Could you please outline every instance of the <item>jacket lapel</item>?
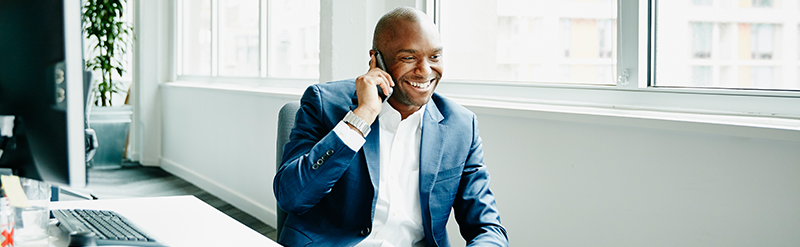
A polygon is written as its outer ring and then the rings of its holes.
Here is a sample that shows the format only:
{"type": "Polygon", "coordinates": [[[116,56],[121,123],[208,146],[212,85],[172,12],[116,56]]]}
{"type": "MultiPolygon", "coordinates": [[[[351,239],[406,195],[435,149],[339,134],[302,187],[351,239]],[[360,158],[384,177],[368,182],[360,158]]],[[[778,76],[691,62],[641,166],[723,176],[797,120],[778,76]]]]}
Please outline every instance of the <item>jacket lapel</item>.
{"type": "Polygon", "coordinates": [[[447,136],[447,126],[441,123],[445,119],[432,99],[427,104],[423,120],[420,150],[420,176],[419,184],[421,208],[423,213],[423,221],[427,228],[430,226],[431,214],[430,196],[440,167],[443,153],[443,144],[447,136]]]}
{"type": "MultiPolygon", "coordinates": [[[[380,177],[380,149],[379,145],[380,141],[379,136],[379,123],[377,118],[371,126],[371,130],[367,137],[364,146],[362,146],[362,151],[364,152],[366,164],[375,193],[377,194],[378,189],[378,185],[380,177]]],[[[358,106],[358,102],[355,93],[352,97],[352,104],[350,108],[351,111],[358,106]]]]}

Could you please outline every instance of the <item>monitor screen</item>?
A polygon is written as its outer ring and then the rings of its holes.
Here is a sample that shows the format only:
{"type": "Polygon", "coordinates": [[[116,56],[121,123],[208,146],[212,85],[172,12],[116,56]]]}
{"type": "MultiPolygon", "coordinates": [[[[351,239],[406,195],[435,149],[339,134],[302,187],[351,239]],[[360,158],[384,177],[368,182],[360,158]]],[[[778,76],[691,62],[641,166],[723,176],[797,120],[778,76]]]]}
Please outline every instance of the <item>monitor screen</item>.
{"type": "Polygon", "coordinates": [[[84,131],[83,66],[82,57],[81,0],[0,0],[0,115],[13,116],[13,136],[0,142],[5,148],[0,160],[0,167],[10,168],[19,176],[42,180],[56,184],[80,187],[86,184],[84,131]]]}

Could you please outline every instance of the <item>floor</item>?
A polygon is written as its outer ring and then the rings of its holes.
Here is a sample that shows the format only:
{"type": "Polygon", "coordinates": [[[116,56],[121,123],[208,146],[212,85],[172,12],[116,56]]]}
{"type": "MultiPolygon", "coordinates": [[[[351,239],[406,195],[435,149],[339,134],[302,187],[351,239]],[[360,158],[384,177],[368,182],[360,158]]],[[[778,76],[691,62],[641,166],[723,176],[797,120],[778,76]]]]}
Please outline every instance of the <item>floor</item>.
{"type": "MultiPolygon", "coordinates": [[[[80,192],[87,192],[100,199],[165,196],[184,195],[192,195],[212,206],[254,230],[273,240],[277,240],[276,230],[270,226],[192,184],[157,167],[147,167],[136,164],[127,164],[120,168],[93,168],[88,170],[88,187],[76,190],[80,192]]],[[[78,198],[62,194],[62,200],[78,200],[78,198]]]]}

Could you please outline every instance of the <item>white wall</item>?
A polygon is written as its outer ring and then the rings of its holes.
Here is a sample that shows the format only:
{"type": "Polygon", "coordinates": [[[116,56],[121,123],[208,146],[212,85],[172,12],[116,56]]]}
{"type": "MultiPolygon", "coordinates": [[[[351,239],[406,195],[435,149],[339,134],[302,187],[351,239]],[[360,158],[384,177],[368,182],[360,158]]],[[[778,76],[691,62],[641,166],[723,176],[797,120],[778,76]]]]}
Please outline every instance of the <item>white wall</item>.
{"type": "Polygon", "coordinates": [[[151,166],[158,166],[162,153],[162,118],[159,85],[164,82],[175,81],[175,76],[172,39],[174,31],[170,24],[174,22],[173,10],[175,1],[133,1],[135,29],[134,54],[133,83],[130,94],[131,102],[134,108],[130,132],[130,148],[128,156],[144,165],[151,166]]]}
{"type": "Polygon", "coordinates": [[[478,114],[486,155],[485,160],[493,176],[492,187],[513,244],[527,246],[793,246],[799,245],[800,216],[800,144],[800,133],[774,130],[682,122],[544,112],[498,110],[490,107],[469,107],[478,114]]]}
{"type": "Polygon", "coordinates": [[[272,190],[272,180],[276,169],[275,162],[277,119],[277,114],[283,104],[290,101],[299,100],[300,91],[295,90],[277,94],[185,86],[178,83],[170,83],[162,86],[163,118],[163,134],[164,146],[161,167],[167,171],[187,180],[229,203],[269,224],[274,226],[276,221],[275,200],[272,190]]]}

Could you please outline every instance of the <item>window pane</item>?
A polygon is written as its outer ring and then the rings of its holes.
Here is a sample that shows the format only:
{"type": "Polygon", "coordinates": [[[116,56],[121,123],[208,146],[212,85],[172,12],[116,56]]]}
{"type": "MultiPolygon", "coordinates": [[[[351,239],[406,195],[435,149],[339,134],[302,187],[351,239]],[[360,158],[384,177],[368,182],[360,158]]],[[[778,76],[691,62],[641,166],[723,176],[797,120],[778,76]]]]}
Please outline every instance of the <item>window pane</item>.
{"type": "Polygon", "coordinates": [[[800,45],[800,36],[784,32],[785,27],[798,27],[797,11],[791,8],[781,8],[780,1],[764,0],[740,0],[704,1],[694,0],[692,1],[658,1],[656,12],[655,85],[671,87],[691,87],[799,90],[798,75],[792,71],[800,61],[800,57],[790,56],[785,53],[800,45]]]}
{"type": "Polygon", "coordinates": [[[468,80],[546,82],[614,85],[616,64],[616,1],[610,0],[498,0],[494,1],[472,0],[460,1],[441,1],[441,21],[440,25],[447,71],[444,75],[445,79],[468,80]]]}
{"type": "Polygon", "coordinates": [[[196,1],[183,1],[182,18],[181,22],[182,24],[181,33],[182,45],[181,43],[182,55],[181,59],[182,65],[182,74],[189,75],[211,75],[211,0],[198,0],[196,1]]]}
{"type": "Polygon", "coordinates": [[[319,0],[275,0],[270,3],[269,17],[268,75],[274,77],[310,78],[319,78],[319,0]]]}
{"type": "Polygon", "coordinates": [[[708,6],[712,5],[713,1],[711,0],[692,0],[694,5],[703,6],[708,6]]]}
{"type": "Polygon", "coordinates": [[[219,4],[219,76],[258,76],[259,70],[259,0],[221,0],[219,4]]]}

